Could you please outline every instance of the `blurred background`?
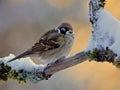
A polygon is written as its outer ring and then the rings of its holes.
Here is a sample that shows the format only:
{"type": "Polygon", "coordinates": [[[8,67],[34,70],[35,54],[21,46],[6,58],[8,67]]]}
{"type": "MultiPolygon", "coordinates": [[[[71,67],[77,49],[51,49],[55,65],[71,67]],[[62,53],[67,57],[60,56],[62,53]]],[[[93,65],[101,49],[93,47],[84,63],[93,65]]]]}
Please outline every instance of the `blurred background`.
{"type": "MultiPolygon", "coordinates": [[[[64,21],[71,23],[74,29],[76,39],[72,52],[69,54],[72,55],[86,48],[90,37],[92,28],[89,22],[88,9],[88,1],[90,0],[0,0],[0,57],[3,57],[9,55],[9,53],[13,53],[13,54],[17,55],[21,53],[26,50],[34,44],[40,37],[43,34],[48,30],[56,26],[60,23],[64,21]]],[[[29,82],[26,84],[19,84],[17,83],[19,82],[10,80],[7,82],[0,81],[0,90],[11,90],[15,89],[20,90],[34,90],[32,89],[39,90],[120,90],[119,79],[120,81],[120,69],[119,69],[115,67],[111,64],[106,62],[102,63],[94,62],[89,62],[87,61],[80,64],[65,70],[59,72],[53,75],[50,79],[46,81],[42,81],[36,84],[29,82]]],[[[106,0],[106,6],[105,8],[111,12],[116,18],[120,19],[120,14],[119,7],[120,5],[119,0],[106,0]]]]}

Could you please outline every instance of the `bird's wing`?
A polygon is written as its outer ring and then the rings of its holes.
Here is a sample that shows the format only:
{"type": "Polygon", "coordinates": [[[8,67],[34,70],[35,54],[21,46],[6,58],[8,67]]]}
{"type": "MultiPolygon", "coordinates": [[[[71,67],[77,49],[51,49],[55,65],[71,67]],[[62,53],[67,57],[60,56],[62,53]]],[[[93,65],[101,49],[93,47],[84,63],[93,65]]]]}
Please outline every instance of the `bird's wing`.
{"type": "Polygon", "coordinates": [[[42,36],[38,42],[34,44],[34,45],[31,49],[32,52],[35,53],[33,52],[38,52],[43,51],[41,52],[54,49],[59,47],[60,45],[59,41],[58,40],[59,36],[57,32],[54,30],[50,30],[52,31],[48,31],[44,36],[42,36]],[[51,35],[51,33],[52,33],[52,34],[51,35]]]}

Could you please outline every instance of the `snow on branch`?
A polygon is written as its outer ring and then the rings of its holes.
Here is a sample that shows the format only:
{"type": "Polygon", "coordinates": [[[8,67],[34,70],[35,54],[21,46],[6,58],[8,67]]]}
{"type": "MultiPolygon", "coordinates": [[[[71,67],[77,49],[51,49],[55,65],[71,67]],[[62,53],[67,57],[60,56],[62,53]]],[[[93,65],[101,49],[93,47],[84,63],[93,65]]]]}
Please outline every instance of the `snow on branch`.
{"type": "Polygon", "coordinates": [[[89,7],[89,9],[90,21],[93,27],[92,35],[90,41],[86,50],[86,52],[90,59],[100,62],[107,61],[107,62],[111,62],[118,67],[120,67],[120,46],[119,48],[120,42],[120,38],[119,40],[120,32],[120,21],[116,19],[116,18],[111,15],[111,13],[104,9],[105,1],[106,0],[90,0],[89,7]]]}

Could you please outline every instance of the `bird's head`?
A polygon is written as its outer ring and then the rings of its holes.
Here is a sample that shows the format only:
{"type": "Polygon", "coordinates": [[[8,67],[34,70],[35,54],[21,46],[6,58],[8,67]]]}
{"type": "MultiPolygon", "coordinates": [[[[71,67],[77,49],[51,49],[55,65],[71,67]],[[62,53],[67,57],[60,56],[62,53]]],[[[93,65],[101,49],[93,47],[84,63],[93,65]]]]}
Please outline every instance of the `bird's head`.
{"type": "Polygon", "coordinates": [[[72,26],[68,23],[64,22],[65,23],[62,23],[54,29],[59,33],[66,35],[68,35],[73,34],[73,30],[72,26]]]}

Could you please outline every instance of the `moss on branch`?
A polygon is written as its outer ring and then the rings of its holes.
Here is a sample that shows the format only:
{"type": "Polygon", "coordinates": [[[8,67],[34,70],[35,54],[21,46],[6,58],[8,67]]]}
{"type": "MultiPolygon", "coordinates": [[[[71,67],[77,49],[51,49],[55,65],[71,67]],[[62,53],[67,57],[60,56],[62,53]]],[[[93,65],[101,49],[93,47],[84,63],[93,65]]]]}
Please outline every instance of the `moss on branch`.
{"type": "Polygon", "coordinates": [[[90,59],[90,61],[95,60],[93,61],[102,62],[106,61],[110,62],[114,62],[114,59],[117,55],[111,50],[107,47],[106,49],[102,48],[103,49],[99,49],[95,48],[91,51],[86,52],[86,54],[90,59]]]}
{"type": "Polygon", "coordinates": [[[102,48],[103,49],[99,49],[95,48],[91,51],[86,52],[86,54],[89,58],[89,61],[93,61],[102,62],[106,62],[104,61],[109,62],[114,64],[112,65],[114,65],[119,68],[120,68],[120,59],[118,59],[120,58],[116,59],[117,55],[118,54],[116,54],[111,50],[107,47],[106,49],[102,48]]]}
{"type": "Polygon", "coordinates": [[[104,8],[105,4],[105,0],[100,0],[99,3],[100,1],[99,6],[104,8]]]}
{"type": "Polygon", "coordinates": [[[11,67],[10,67],[6,65],[1,61],[0,64],[0,80],[7,81],[9,76],[10,70],[11,72],[11,67]]]}
{"type": "Polygon", "coordinates": [[[17,80],[20,84],[22,82],[26,83],[28,79],[29,80],[32,82],[34,82],[34,83],[39,81],[43,79],[43,77],[42,79],[40,75],[37,75],[37,72],[29,71],[23,70],[25,69],[16,70],[12,70],[10,66],[3,64],[5,63],[1,61],[0,64],[0,80],[4,81],[8,81],[10,79],[17,80]]]}

